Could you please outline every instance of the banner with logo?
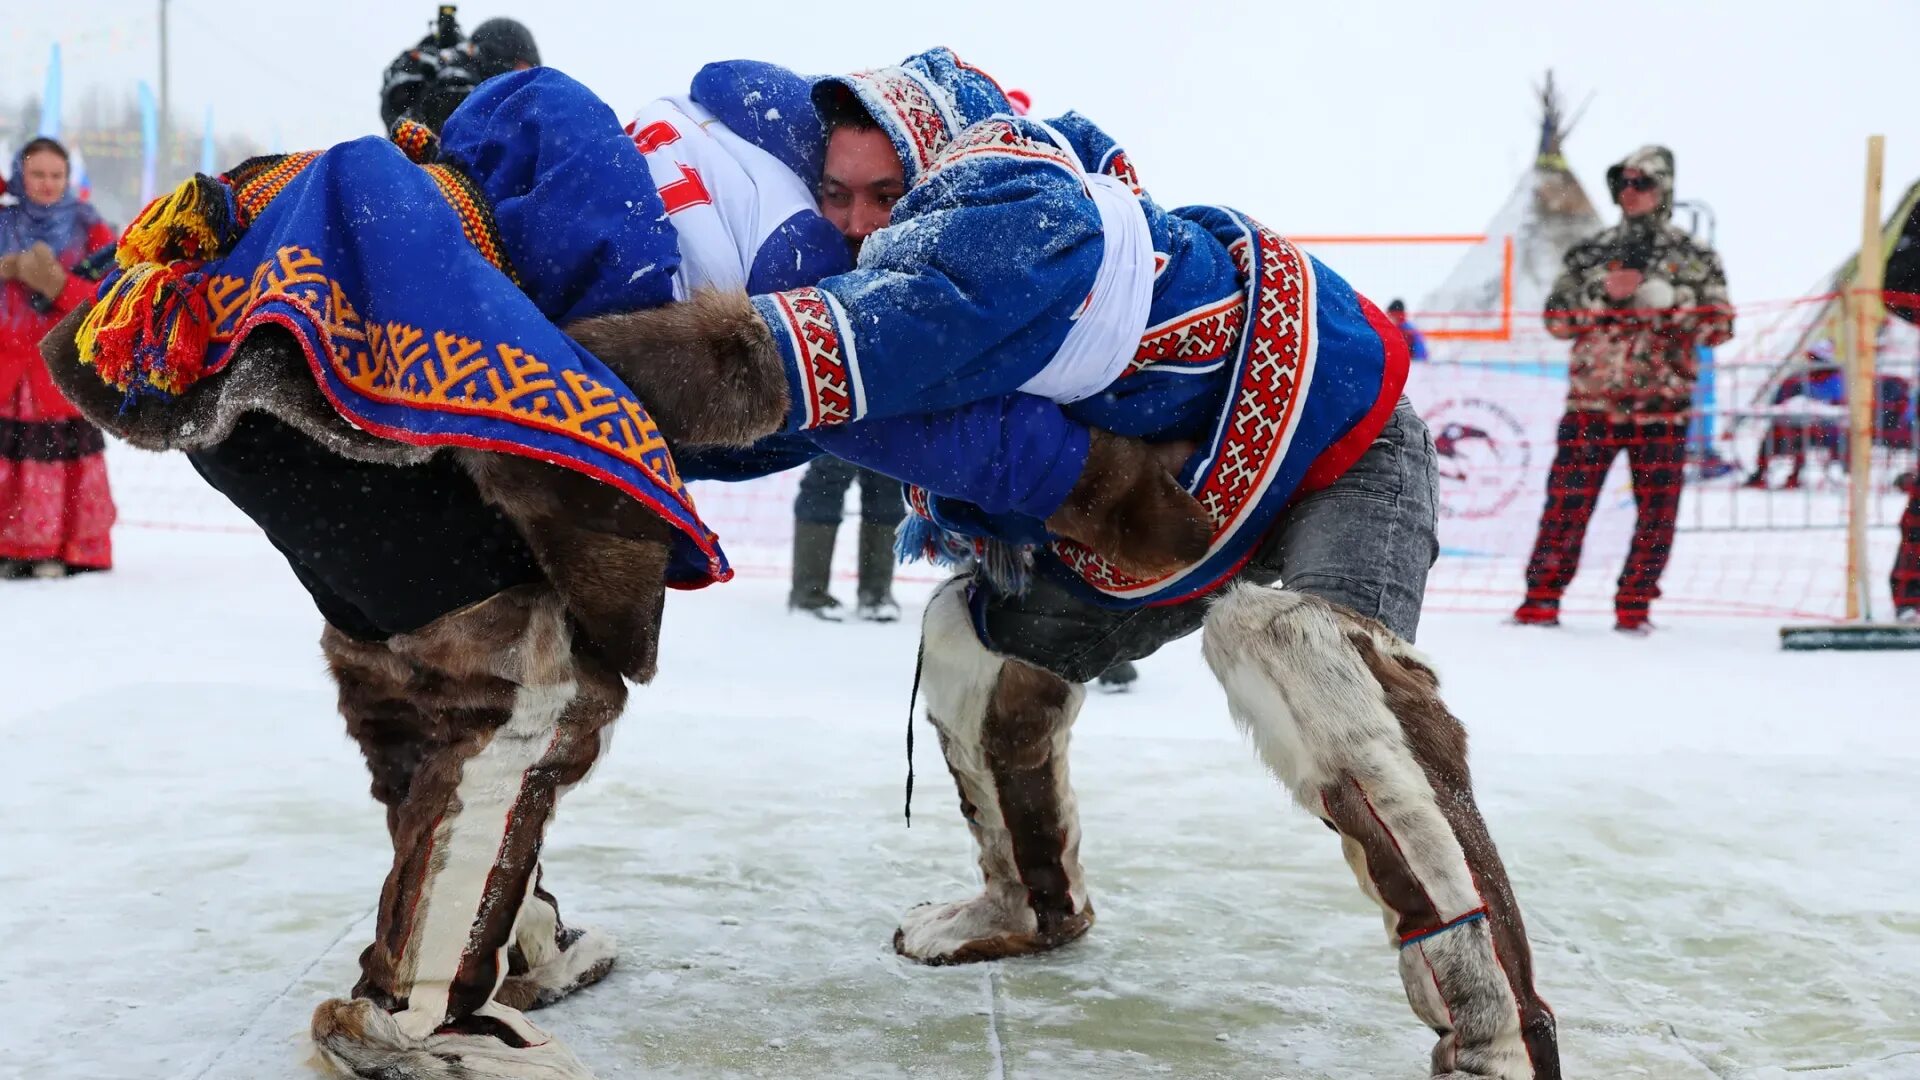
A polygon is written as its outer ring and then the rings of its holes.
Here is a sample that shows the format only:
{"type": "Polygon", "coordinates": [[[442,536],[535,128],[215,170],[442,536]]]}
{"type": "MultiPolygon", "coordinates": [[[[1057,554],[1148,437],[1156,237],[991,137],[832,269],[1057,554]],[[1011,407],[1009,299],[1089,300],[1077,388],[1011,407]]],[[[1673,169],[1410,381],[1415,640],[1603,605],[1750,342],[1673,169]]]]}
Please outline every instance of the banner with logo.
{"type": "MultiPolygon", "coordinates": [[[[1413,365],[1406,392],[1431,431],[1438,457],[1440,540],[1444,555],[1524,559],[1531,549],[1545,496],[1547,475],[1556,451],[1555,431],[1565,408],[1566,372],[1564,364],[1482,364],[1426,363],[1413,365]]],[[[1634,514],[1623,454],[1604,489],[1588,534],[1590,546],[1622,547],[1632,531],[1634,514]]]]}

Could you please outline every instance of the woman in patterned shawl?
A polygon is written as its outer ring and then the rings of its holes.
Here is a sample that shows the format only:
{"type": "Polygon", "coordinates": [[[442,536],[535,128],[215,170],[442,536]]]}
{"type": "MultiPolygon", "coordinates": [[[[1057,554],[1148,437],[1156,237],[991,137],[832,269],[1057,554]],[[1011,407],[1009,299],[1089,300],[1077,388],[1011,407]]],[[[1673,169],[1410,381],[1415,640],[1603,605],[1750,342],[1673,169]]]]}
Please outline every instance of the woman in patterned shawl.
{"type": "Polygon", "coordinates": [[[7,189],[18,201],[0,208],[0,577],[60,577],[72,572],[109,569],[112,563],[109,530],[115,516],[106,473],[103,436],[54,388],[37,349],[42,336],[70,311],[92,297],[94,283],[71,271],[87,255],[113,243],[113,232],[91,205],[78,199],[71,188],[68,152],[54,139],[40,137],[28,143],[12,164],[7,189]]]}

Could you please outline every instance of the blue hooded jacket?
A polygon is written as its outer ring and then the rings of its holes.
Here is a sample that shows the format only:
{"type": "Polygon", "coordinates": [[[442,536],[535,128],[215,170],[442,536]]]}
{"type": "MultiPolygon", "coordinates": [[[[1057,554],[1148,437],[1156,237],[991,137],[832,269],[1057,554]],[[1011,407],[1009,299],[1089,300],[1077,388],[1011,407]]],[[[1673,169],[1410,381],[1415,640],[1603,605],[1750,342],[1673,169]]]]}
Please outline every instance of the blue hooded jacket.
{"type": "MultiPolygon", "coordinates": [[[[856,270],[809,287],[754,299],[788,366],[792,429],[820,433],[995,399],[1043,383],[1100,287],[1110,234],[1113,195],[1095,198],[1091,176],[1130,192],[1132,211],[1143,216],[1152,247],[1151,296],[1134,354],[1118,376],[1091,392],[1057,398],[1065,420],[1151,440],[1194,439],[1203,445],[1180,477],[1215,518],[1215,547],[1202,562],[1159,581],[1128,581],[1095,554],[1055,540],[1037,553],[1036,568],[1093,602],[1113,607],[1171,603],[1202,593],[1239,569],[1295,494],[1331,483],[1383,429],[1405,379],[1406,349],[1383,315],[1330,270],[1244,215],[1217,207],[1160,208],[1144,191],[1116,141],[1074,113],[1053,124],[1008,116],[997,84],[942,49],[890,68],[825,81],[855,93],[899,150],[910,187],[887,228],[867,238],[856,270]]],[[[932,523],[970,538],[1031,539],[1044,533],[1033,520],[1005,519],[935,499],[932,523]]]]}

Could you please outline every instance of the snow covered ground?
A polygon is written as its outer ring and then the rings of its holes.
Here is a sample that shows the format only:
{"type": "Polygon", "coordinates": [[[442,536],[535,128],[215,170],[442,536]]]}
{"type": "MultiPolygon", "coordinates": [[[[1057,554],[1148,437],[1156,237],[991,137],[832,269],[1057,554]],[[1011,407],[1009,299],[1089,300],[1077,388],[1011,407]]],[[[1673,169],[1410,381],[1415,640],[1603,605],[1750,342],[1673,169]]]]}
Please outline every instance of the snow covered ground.
{"type": "MultiPolygon", "coordinates": [[[[1304,1080],[1422,1076],[1430,1041],[1401,1000],[1379,918],[1354,887],[1329,833],[1288,804],[1234,732],[1191,639],[1146,662],[1135,694],[1091,699],[1076,729],[1075,765],[1100,924],[1086,942],[1044,959],[933,971],[900,962],[887,943],[902,908],[973,889],[968,843],[930,733],[923,725],[913,828],[899,817],[915,625],[826,627],[782,614],[784,584],[761,575],[670,601],[659,681],[637,692],[609,761],[565,803],[548,845],[548,879],[570,917],[607,926],[624,942],[621,964],[605,984],[539,1016],[606,1077],[1281,1077],[1304,1080]]],[[[1423,635],[1473,736],[1478,791],[1533,928],[1543,992],[1559,1013],[1568,1077],[1877,1078],[1920,1077],[1920,741],[1913,655],[1782,654],[1769,621],[1675,620],[1653,640],[1618,639],[1596,615],[1557,631],[1518,630],[1483,616],[1434,615],[1423,635]]],[[[384,862],[384,832],[317,657],[318,617],[265,542],[252,535],[121,529],[115,574],[0,587],[0,729],[13,767],[0,795],[1,1078],[247,1080],[314,1075],[302,1035],[313,1003],[351,987],[384,862]]]]}

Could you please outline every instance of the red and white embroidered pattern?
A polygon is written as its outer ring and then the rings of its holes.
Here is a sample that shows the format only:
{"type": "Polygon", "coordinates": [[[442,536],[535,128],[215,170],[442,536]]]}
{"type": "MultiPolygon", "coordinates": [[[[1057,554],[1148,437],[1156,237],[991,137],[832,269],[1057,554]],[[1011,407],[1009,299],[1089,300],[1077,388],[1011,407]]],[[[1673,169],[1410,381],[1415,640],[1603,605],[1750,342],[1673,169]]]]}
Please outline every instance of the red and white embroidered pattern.
{"type": "MultiPolygon", "coordinates": [[[[1304,397],[1313,357],[1313,276],[1307,259],[1296,247],[1267,228],[1247,219],[1259,235],[1260,265],[1249,266],[1253,248],[1249,238],[1233,244],[1231,251],[1243,274],[1253,280],[1254,309],[1250,340],[1246,342],[1227,424],[1194,493],[1214,524],[1208,559],[1221,550],[1265,494],[1273,473],[1285,457],[1304,397]]],[[[1155,580],[1133,579],[1084,546],[1065,539],[1052,542],[1051,549],[1070,569],[1096,589],[1117,596],[1144,596],[1173,585],[1201,563],[1155,580]]]]}
{"type": "Polygon", "coordinates": [[[1126,184],[1135,195],[1145,195],[1134,167],[1124,150],[1116,150],[1109,158],[1102,171],[1126,184]]]}
{"type": "Polygon", "coordinates": [[[857,372],[851,360],[851,342],[843,342],[828,296],[818,288],[808,287],[772,294],[781,315],[806,399],[806,428],[848,423],[858,418],[857,372]]]}
{"type": "Polygon", "coordinates": [[[931,521],[933,517],[930,504],[931,493],[921,486],[914,484],[905,484],[904,489],[905,500],[911,513],[921,518],[931,521]]]}
{"type": "Polygon", "coordinates": [[[892,114],[912,145],[915,170],[925,170],[953,137],[941,109],[925,86],[898,67],[856,73],[847,77],[863,88],[861,96],[870,109],[877,105],[892,114]]]}
{"type": "Polygon", "coordinates": [[[985,156],[1001,156],[1043,161],[1058,166],[1083,182],[1083,174],[1075,158],[1069,153],[1049,143],[1029,138],[1011,123],[1003,120],[990,120],[973,125],[944,149],[923,175],[924,179],[962,160],[985,156]]]}
{"type": "Polygon", "coordinates": [[[1237,295],[1193,310],[1147,329],[1134,358],[1122,377],[1135,374],[1151,365],[1172,364],[1176,370],[1210,369],[1235,353],[1245,319],[1246,296],[1237,295]]]}

